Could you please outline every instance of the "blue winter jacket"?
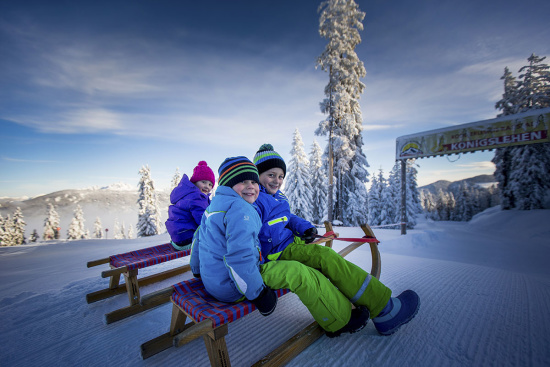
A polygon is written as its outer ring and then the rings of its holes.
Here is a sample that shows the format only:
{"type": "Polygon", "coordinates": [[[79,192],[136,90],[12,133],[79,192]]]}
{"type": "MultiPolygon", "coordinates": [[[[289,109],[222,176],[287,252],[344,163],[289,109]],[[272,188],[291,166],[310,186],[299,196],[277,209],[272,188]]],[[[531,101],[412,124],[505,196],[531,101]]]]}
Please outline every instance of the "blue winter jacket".
{"type": "Polygon", "coordinates": [[[188,176],[184,174],[178,186],[173,189],[170,196],[171,205],[168,210],[169,215],[165,224],[168,232],[171,238],[174,243],[186,242],[190,243],[194,233],[200,224],[202,216],[205,210],[210,203],[210,194],[207,195],[203,193],[189,180],[188,176]]]}
{"type": "Polygon", "coordinates": [[[219,186],[210,205],[206,210],[192,245],[191,260],[190,260],[192,272],[200,275],[206,289],[209,293],[220,301],[229,302],[234,302],[243,298],[243,294],[249,301],[257,298],[265,286],[260,273],[261,252],[258,240],[258,235],[261,225],[261,221],[255,209],[235,192],[231,187],[219,186]]]}
{"type": "Polygon", "coordinates": [[[310,222],[299,217],[291,213],[288,200],[279,189],[274,195],[269,194],[264,187],[260,184],[260,193],[258,198],[253,205],[262,219],[262,225],[259,236],[263,256],[265,262],[278,259],[281,253],[288,245],[294,241],[294,236],[302,236],[307,229],[314,227],[310,222]]]}

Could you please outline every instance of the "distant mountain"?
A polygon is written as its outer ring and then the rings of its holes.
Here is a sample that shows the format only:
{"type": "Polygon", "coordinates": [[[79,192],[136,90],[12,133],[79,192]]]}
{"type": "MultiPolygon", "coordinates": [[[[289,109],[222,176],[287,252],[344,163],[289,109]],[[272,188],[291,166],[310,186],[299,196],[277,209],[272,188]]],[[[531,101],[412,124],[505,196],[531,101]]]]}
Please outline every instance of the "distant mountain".
{"type": "MultiPolygon", "coordinates": [[[[61,238],[65,239],[67,235],[67,229],[73,217],[77,204],[81,205],[84,215],[86,228],[93,234],[94,223],[97,217],[101,219],[102,227],[109,229],[109,237],[113,236],[113,229],[116,218],[120,225],[128,229],[131,224],[135,234],[138,217],[138,192],[136,187],[122,183],[116,183],[105,187],[93,187],[85,189],[79,189],[63,190],[32,198],[0,198],[0,214],[5,218],[8,213],[12,217],[17,207],[21,207],[26,225],[26,237],[28,238],[35,228],[41,237],[43,230],[44,222],[47,216],[48,203],[52,203],[60,216],[61,238]]],[[[428,190],[434,193],[440,188],[444,191],[448,191],[463,181],[482,186],[494,183],[494,177],[490,175],[481,175],[475,177],[453,182],[442,180],[420,187],[419,190],[428,190]]],[[[161,219],[163,223],[167,218],[169,202],[169,190],[156,190],[161,214],[161,219]]]]}
{"type": "Polygon", "coordinates": [[[464,182],[470,185],[477,185],[482,187],[487,188],[493,185],[497,186],[497,183],[493,175],[481,175],[465,179],[452,182],[451,181],[441,180],[435,182],[431,184],[419,187],[419,190],[423,190],[431,192],[432,194],[436,194],[440,189],[444,192],[454,191],[459,186],[464,182]]]}
{"type": "MultiPolygon", "coordinates": [[[[112,236],[115,219],[117,219],[120,226],[124,225],[127,230],[131,224],[136,234],[136,226],[138,218],[138,192],[136,187],[121,183],[117,183],[103,188],[94,187],[87,189],[78,189],[64,190],[28,199],[0,198],[0,214],[5,218],[8,213],[12,217],[17,207],[21,207],[26,225],[26,235],[27,239],[35,228],[42,236],[44,222],[47,216],[48,203],[52,203],[60,217],[61,239],[67,238],[67,229],[73,217],[77,204],[80,204],[84,214],[86,228],[92,233],[97,216],[101,219],[102,227],[110,229],[109,235],[112,236]]],[[[166,220],[169,203],[169,192],[165,190],[157,190],[157,194],[162,223],[166,220]]]]}

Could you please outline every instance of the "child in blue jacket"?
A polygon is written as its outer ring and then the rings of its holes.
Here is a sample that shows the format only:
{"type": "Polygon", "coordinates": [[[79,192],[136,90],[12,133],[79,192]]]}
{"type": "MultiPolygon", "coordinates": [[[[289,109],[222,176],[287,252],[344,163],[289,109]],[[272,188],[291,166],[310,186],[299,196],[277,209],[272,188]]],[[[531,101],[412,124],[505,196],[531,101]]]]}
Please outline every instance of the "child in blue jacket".
{"type": "Polygon", "coordinates": [[[289,201],[280,190],[286,173],[286,163],[270,144],[263,144],[254,157],[254,162],[259,171],[260,193],[254,205],[263,220],[259,236],[262,252],[268,261],[296,261],[320,273],[330,281],[324,289],[330,302],[343,308],[337,311],[345,315],[349,314],[350,302],[358,307],[352,311],[348,324],[343,328],[335,332],[326,332],[329,337],[337,336],[343,332],[354,332],[363,328],[371,316],[378,332],[384,335],[389,335],[395,332],[399,327],[408,322],[416,315],[420,302],[418,295],[409,289],[397,297],[391,297],[391,290],[370,274],[342,257],[333,250],[325,246],[308,244],[314,240],[318,230],[309,222],[290,213],[289,201]],[[349,302],[341,302],[342,297],[349,302]]]}
{"type": "MultiPolygon", "coordinates": [[[[360,330],[368,320],[369,314],[367,307],[361,305],[352,311],[350,300],[332,284],[328,278],[318,270],[299,261],[281,258],[275,261],[267,261],[262,253],[258,236],[262,226],[262,220],[252,205],[261,193],[258,184],[259,176],[256,167],[245,157],[233,157],[225,160],[219,168],[219,185],[212,203],[206,210],[192,245],[191,268],[194,276],[200,276],[207,291],[220,301],[229,302],[236,302],[247,299],[254,303],[262,315],[267,316],[273,312],[278,300],[272,289],[288,288],[297,295],[308,309],[314,318],[327,332],[328,336],[337,336],[344,332],[354,332],[360,330]]],[[[286,248],[281,256],[285,258],[286,248]]]]}
{"type": "Polygon", "coordinates": [[[215,177],[212,170],[205,161],[200,161],[194,169],[190,180],[186,174],[184,174],[177,187],[174,188],[170,196],[169,216],[165,224],[168,232],[170,234],[172,246],[177,250],[185,250],[190,248],[194,232],[200,224],[202,216],[205,210],[210,203],[210,193],[215,182],[215,177]]]}

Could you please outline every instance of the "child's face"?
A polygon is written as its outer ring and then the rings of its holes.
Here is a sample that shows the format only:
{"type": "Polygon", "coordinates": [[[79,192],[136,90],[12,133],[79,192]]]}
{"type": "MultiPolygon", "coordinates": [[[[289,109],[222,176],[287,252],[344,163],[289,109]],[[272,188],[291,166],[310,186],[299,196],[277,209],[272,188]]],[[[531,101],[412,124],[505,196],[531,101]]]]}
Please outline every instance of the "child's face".
{"type": "Polygon", "coordinates": [[[276,167],[268,170],[259,175],[260,182],[271,195],[275,194],[279,190],[283,183],[284,177],[284,173],[282,169],[278,167],[276,167]]]}
{"type": "Polygon", "coordinates": [[[197,188],[202,192],[206,194],[209,194],[211,191],[213,187],[213,183],[207,180],[201,180],[194,183],[197,188]]]}
{"type": "Polygon", "coordinates": [[[258,197],[259,193],[259,184],[255,181],[250,180],[246,180],[233,186],[232,189],[240,196],[246,201],[251,204],[255,202],[258,197]]]}

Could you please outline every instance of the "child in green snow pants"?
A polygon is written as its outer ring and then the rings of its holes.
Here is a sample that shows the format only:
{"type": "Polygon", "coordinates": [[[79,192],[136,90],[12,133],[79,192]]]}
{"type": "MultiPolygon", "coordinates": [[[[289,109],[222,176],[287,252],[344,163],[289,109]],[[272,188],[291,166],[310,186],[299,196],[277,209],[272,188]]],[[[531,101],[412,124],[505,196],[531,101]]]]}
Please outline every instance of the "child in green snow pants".
{"type": "Polygon", "coordinates": [[[286,288],[297,295],[323,329],[330,332],[336,331],[344,327],[350,318],[352,303],[357,306],[366,306],[370,313],[371,318],[376,317],[388,302],[391,296],[391,290],[370,274],[356,265],[346,260],[332,249],[325,246],[314,244],[306,244],[300,237],[295,237],[294,242],[288,245],[278,259],[261,265],[261,275],[266,285],[273,289],[286,288]]]}

